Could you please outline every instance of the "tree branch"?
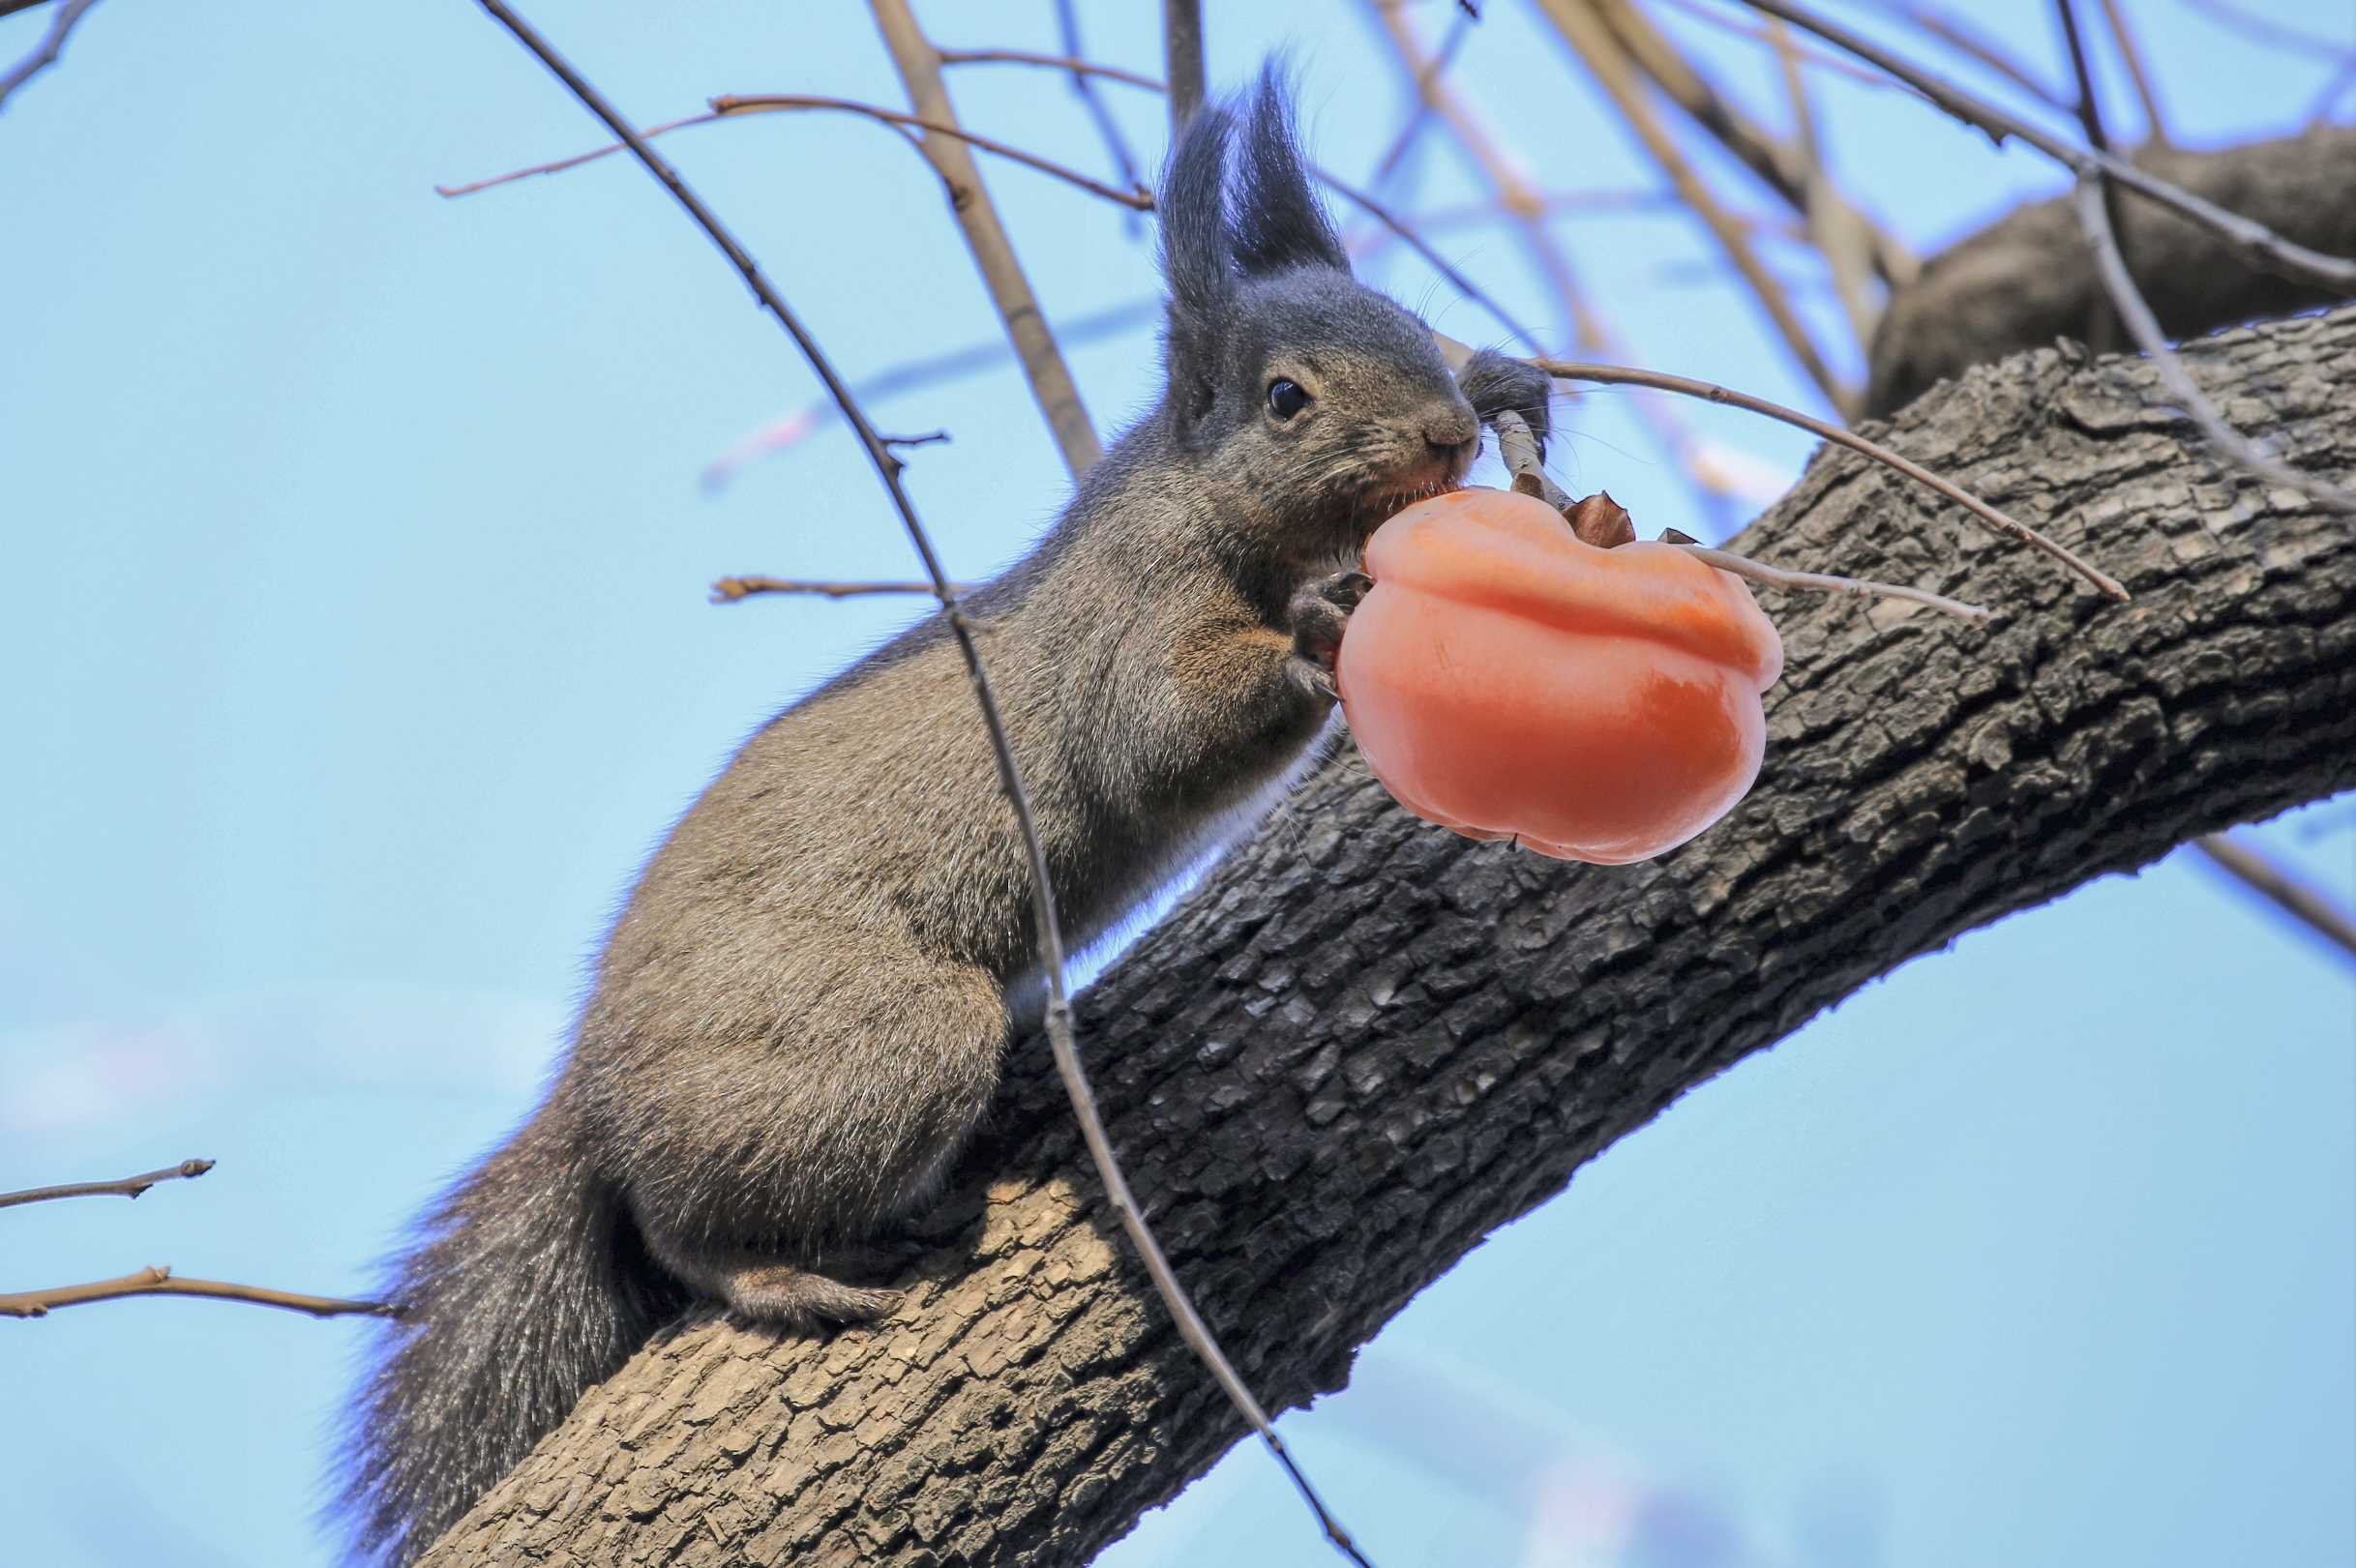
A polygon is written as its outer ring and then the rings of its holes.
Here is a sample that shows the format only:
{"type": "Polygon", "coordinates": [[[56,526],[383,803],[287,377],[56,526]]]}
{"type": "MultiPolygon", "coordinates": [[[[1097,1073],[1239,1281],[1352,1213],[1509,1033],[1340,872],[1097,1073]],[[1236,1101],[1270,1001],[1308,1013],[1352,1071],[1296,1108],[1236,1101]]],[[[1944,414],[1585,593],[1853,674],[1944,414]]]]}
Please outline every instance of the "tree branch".
{"type": "Polygon", "coordinates": [[[2006,533],[2060,560],[2110,597],[2124,601],[2131,596],[2125,586],[2072,550],[1968,491],[1880,444],[1842,428],[1752,396],[1693,379],[1627,368],[1536,360],[1538,367],[1557,378],[1647,387],[1745,409],[1798,427],[1864,455],[1940,493],[2006,533]]]}
{"type": "Polygon", "coordinates": [[[1078,391],[965,140],[939,128],[955,128],[957,119],[940,74],[940,58],[920,28],[907,0],[870,0],[871,8],[914,109],[926,122],[922,150],[942,180],[954,215],[1043,416],[1071,475],[1076,480],[1101,458],[1101,446],[1078,391]]]}
{"type": "Polygon", "coordinates": [[[175,1179],[193,1179],[204,1174],[215,1167],[216,1161],[191,1158],[177,1166],[118,1180],[55,1186],[0,1194],[0,1208],[54,1199],[87,1196],[119,1196],[134,1199],[160,1182],[175,1179]]]}
{"type": "Polygon", "coordinates": [[[2194,841],[2194,845],[2211,860],[2352,956],[2356,958],[2356,921],[2319,893],[2285,874],[2279,867],[2229,834],[2208,834],[2194,841]]]}
{"type": "MultiPolygon", "coordinates": [[[[1781,625],[1787,673],[1768,695],[1769,759],[1754,792],[1709,834],[1653,863],[1580,867],[1461,839],[1410,818],[1343,752],[1082,997],[1111,1133],[1207,1317],[1277,1406],[1345,1383],[1354,1348],[1489,1231],[1556,1194],[1581,1164],[1682,1095],[1871,980],[1970,930],[2224,827],[2356,785],[2356,542],[2338,518],[2240,490],[2138,406],[2145,361],[2075,366],[2049,350],[1981,371],[1910,406],[1889,439],[2079,542],[2097,528],[2137,593],[2132,605],[2079,592],[1851,452],[1833,447],[1736,547],[1811,569],[1918,582],[1999,606],[1985,627],[1837,599],[1763,597],[1781,625]]],[[[1243,1431],[1125,1258],[1036,1035],[1011,1048],[1003,1094],[941,1202],[911,1228],[908,1305],[876,1329],[796,1340],[697,1316],[660,1337],[598,1390],[423,1560],[432,1568],[556,1562],[610,1568],[692,1554],[705,1568],[786,1562],[1076,1568],[1213,1461],[1243,1431]]],[[[2356,451],[2356,310],[2187,349],[2259,402],[2286,452],[2356,451]]]]}
{"type": "MultiPolygon", "coordinates": [[[[9,95],[59,58],[66,37],[82,15],[97,0],[62,0],[42,42],[4,74],[0,74],[0,104],[4,104],[9,95]]],[[[24,0],[24,4],[0,6],[0,15],[22,9],[40,0],[24,0]]]]}
{"type": "Polygon", "coordinates": [[[1715,197],[1658,121],[1636,81],[1629,57],[1589,0],[1540,0],[1540,9],[1569,47],[1579,56],[1637,138],[1688,207],[1713,235],[1800,365],[1833,407],[1846,418],[1854,417],[1858,393],[1836,377],[1790,303],[1787,291],[1755,254],[1742,226],[1715,197]]]}
{"type": "Polygon", "coordinates": [[[2103,174],[2169,207],[2241,248],[2260,264],[2296,280],[2346,291],[2356,290],[2356,261],[2322,253],[2291,242],[2271,229],[2167,182],[2113,153],[2078,148],[1924,71],[1784,0],[1742,0],[1753,9],[1787,20],[1886,71],[1915,88],[1952,117],[1980,129],[1998,142],[2013,135],[2081,175],[2103,174]]]}
{"type": "MultiPolygon", "coordinates": [[[[710,602],[717,604],[734,602],[756,594],[818,595],[835,599],[879,594],[935,594],[935,586],[928,581],[893,582],[842,582],[785,579],[758,575],[723,577],[711,583],[710,602]]],[[[951,584],[951,592],[961,597],[973,590],[968,585],[951,584]]]]}
{"type": "Polygon", "coordinates": [[[80,1285],[0,1294],[0,1317],[38,1318],[58,1308],[141,1295],[172,1295],[234,1301],[302,1312],[316,1317],[355,1315],[398,1317],[403,1310],[397,1305],[314,1296],[230,1283],[176,1277],[167,1266],[147,1268],[128,1276],[80,1285]]]}
{"type": "Polygon", "coordinates": [[[2233,429],[2194,382],[2170,349],[2150,307],[2136,288],[2120,253],[2107,210],[2105,180],[2100,175],[2080,178],[2076,197],[2079,219],[2096,258],[2098,271],[2127,331],[2152,362],[2172,399],[2186,411],[2224,458],[2267,483],[2291,487],[2334,511],[2356,516],[2356,495],[2326,478],[2291,468],[2263,452],[2233,429]]]}

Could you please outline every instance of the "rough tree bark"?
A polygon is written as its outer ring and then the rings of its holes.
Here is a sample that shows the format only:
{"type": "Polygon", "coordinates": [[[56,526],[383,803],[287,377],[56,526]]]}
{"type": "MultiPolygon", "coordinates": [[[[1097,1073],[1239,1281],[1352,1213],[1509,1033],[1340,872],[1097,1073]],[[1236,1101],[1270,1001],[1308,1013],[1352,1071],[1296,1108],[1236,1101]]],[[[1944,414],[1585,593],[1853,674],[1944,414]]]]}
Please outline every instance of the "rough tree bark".
{"type": "MultiPolygon", "coordinates": [[[[2048,343],[2058,335],[2090,340],[2112,317],[2068,195],[2022,206],[1927,260],[1918,281],[1894,294],[1871,345],[1865,413],[1885,418],[1943,378],[1958,377],[1966,368],[2048,343]]],[[[2294,137],[2199,153],[2164,148],[2142,148],[2134,159],[2164,178],[2316,250],[2337,255],[2356,254],[2356,128],[2324,125],[2294,137]]],[[[2138,284],[2171,338],[2328,304],[2335,296],[2256,271],[2207,231],[2129,192],[2121,195],[2122,249],[2138,284]]],[[[2102,347],[2132,347],[2122,333],[2102,347]]]]}
{"type": "MultiPolygon", "coordinates": [[[[2102,561],[2137,596],[2121,606],[1853,455],[1829,450],[1738,547],[1778,564],[1905,581],[1998,606],[1984,628],[1891,604],[1763,595],[1788,640],[1787,673],[1769,697],[1771,754],[1757,790],[1719,827],[1658,862],[1616,869],[1571,866],[1457,838],[1406,817],[1345,750],[1085,997],[1082,1039],[1137,1189],[1201,1305],[1272,1408],[1343,1384],[1355,1347],[1491,1229],[1558,1193],[1580,1164],[1702,1081],[1907,959],[2103,873],[2143,866],[2186,839],[2356,784],[2356,543],[2346,522],[2236,478],[2192,447],[2142,364],[2045,349],[1974,371],[1905,410],[1887,439],[2102,561]]],[[[877,1330],[787,1341],[699,1316],[660,1337],[574,1413],[426,1559],[429,1564],[1080,1563],[1208,1465],[1242,1430],[1176,1337],[1101,1205],[1040,1041],[1017,1044],[1001,1107],[942,1208],[915,1231],[906,1309],[877,1330]]],[[[2187,356],[2231,416],[2305,467],[2344,478],[2356,460],[2356,309],[2221,336],[2187,356]]]]}

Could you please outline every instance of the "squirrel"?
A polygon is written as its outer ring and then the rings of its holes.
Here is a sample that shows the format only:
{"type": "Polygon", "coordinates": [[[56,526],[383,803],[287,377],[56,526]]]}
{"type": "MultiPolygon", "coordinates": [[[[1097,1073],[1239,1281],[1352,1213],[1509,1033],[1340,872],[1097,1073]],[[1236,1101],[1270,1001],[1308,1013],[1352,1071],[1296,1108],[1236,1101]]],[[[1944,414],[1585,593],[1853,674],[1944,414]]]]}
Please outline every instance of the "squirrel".
{"type": "MultiPolygon", "coordinates": [[[[903,633],[764,725],[687,812],[644,869],[609,936],[563,1064],[538,1110],[427,1213],[387,1287],[403,1307],[354,1404],[342,1505],[359,1554],[393,1566],[412,1562],[668,1318],[705,1296],[748,1319],[798,1331],[875,1320],[897,1295],[835,1279],[825,1269],[927,1199],[991,1101],[1023,987],[1037,984],[1029,866],[955,648],[938,614],[903,633]]],[[[1175,873],[1257,817],[1312,752],[1336,704],[1331,659],[1366,578],[1356,570],[1366,538],[1404,504],[1461,483],[1486,419],[1513,409],[1544,438],[1550,381],[1531,365],[1483,350],[1452,376],[1424,321],[1354,279],[1340,237],[1312,191],[1281,82],[1269,70],[1247,104],[1199,112],[1177,141],[1159,193],[1166,384],[1157,401],[1083,477],[1061,517],[1020,563],[965,598],[1033,806],[1059,906],[1077,942],[1106,932],[1175,873]]]]}

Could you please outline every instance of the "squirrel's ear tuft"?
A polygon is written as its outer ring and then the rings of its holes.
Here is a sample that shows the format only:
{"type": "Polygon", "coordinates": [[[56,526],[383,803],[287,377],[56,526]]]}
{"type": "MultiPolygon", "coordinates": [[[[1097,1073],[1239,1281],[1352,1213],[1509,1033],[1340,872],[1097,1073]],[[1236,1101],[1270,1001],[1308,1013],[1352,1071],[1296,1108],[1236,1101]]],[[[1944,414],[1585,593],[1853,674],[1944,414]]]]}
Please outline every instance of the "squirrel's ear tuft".
{"type": "Polygon", "coordinates": [[[1225,214],[1226,164],[1233,133],[1233,120],[1223,109],[1208,105],[1187,124],[1166,168],[1157,203],[1163,274],[1174,312],[1201,319],[1219,311],[1234,291],[1234,279],[1227,245],[1225,214]]]}
{"type": "Polygon", "coordinates": [[[1249,112],[1236,203],[1230,216],[1229,241],[1236,263],[1246,276],[1262,276],[1302,267],[1327,267],[1349,273],[1348,257],[1335,228],[1312,188],[1306,163],[1297,141],[1286,87],[1279,69],[1272,63],[1264,71],[1249,112]]]}

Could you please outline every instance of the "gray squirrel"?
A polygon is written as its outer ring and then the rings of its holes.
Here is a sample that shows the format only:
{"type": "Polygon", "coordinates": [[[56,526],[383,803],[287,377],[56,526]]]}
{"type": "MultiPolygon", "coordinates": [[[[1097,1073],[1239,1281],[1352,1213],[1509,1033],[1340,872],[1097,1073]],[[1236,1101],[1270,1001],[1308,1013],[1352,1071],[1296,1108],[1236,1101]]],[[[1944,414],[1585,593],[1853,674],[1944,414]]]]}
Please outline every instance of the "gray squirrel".
{"type": "MultiPolygon", "coordinates": [[[[343,1506],[360,1554],[398,1566],[414,1560],[665,1321],[702,1295],[747,1318],[801,1331],[878,1318],[898,1297],[821,1273],[927,1198],[991,1101],[1012,1025],[1009,998],[1036,978],[1028,866],[956,649],[938,614],[905,632],[763,725],[686,814],[646,867],[610,935],[567,1058],[538,1111],[429,1212],[386,1287],[404,1307],[355,1404],[343,1506]]],[[[1549,381],[1531,366],[1483,351],[1452,377],[1423,321],[1353,279],[1341,241],[1311,189],[1279,81],[1268,74],[1247,106],[1201,112],[1175,147],[1160,194],[1166,384],[1157,403],[1088,471],[1057,523],[1022,561],[966,600],[1035,811],[1061,911],[1076,943],[1108,930],[1158,885],[1264,810],[1329,721],[1333,651],[1366,579],[1354,570],[1367,535],[1404,504],[1462,481],[1485,420],[1513,409],[1544,439],[1549,381]]]]}

